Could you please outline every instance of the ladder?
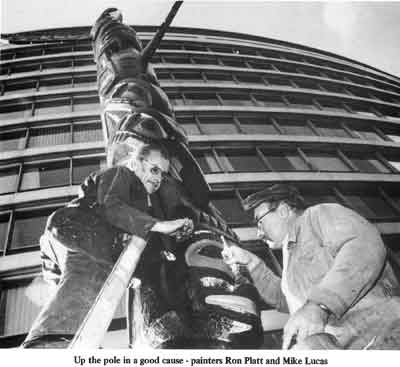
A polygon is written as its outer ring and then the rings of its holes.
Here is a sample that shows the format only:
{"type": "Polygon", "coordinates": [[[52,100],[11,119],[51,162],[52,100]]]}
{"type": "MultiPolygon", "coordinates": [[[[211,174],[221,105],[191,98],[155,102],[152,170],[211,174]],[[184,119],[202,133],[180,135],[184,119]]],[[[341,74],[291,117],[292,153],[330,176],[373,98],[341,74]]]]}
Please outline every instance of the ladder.
{"type": "Polygon", "coordinates": [[[131,241],[124,249],[99,293],[92,307],[75,335],[68,348],[71,349],[94,349],[100,346],[111,322],[114,314],[128,286],[132,276],[140,259],[141,254],[146,246],[147,242],[141,238],[136,236],[132,236],[131,241]]]}

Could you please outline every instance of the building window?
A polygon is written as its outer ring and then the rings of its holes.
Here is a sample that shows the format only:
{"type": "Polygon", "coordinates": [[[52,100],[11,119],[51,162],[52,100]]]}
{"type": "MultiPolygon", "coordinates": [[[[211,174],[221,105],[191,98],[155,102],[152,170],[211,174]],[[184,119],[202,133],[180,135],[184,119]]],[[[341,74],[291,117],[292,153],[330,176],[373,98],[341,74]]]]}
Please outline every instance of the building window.
{"type": "Polygon", "coordinates": [[[50,45],[52,46],[48,46],[44,49],[46,55],[62,53],[72,52],[72,45],[50,45]]]}
{"type": "Polygon", "coordinates": [[[322,122],[316,121],[312,121],[317,130],[322,136],[329,137],[351,138],[351,137],[348,132],[341,127],[337,122],[332,121],[332,122],[327,120],[327,121],[322,122]]]}
{"type": "Polygon", "coordinates": [[[323,99],[318,98],[317,101],[320,106],[326,111],[342,113],[348,113],[343,104],[344,103],[338,102],[333,100],[323,99]]]}
{"type": "Polygon", "coordinates": [[[222,83],[233,83],[233,79],[231,74],[226,73],[214,72],[206,72],[205,74],[207,81],[211,82],[222,83]]]}
{"type": "MultiPolygon", "coordinates": [[[[214,65],[218,65],[218,60],[216,57],[210,56],[193,56],[192,59],[196,64],[214,65]]],[[[188,64],[190,64],[190,62],[185,62],[188,64]]]]}
{"type": "Polygon", "coordinates": [[[257,105],[261,106],[270,107],[287,108],[286,104],[280,96],[271,95],[267,95],[253,94],[253,95],[257,102],[257,105]]]}
{"type": "Polygon", "coordinates": [[[26,103],[24,104],[17,104],[1,106],[0,109],[0,119],[5,122],[11,119],[14,119],[30,117],[32,116],[32,103],[26,103]]]}
{"type": "Polygon", "coordinates": [[[346,165],[344,161],[338,156],[336,152],[309,152],[305,151],[306,156],[315,168],[319,171],[345,172],[351,171],[350,167],[346,165]]]}
{"type": "Polygon", "coordinates": [[[157,76],[158,80],[162,81],[163,82],[167,81],[168,82],[173,80],[172,75],[170,72],[166,71],[162,71],[158,70],[157,72],[157,76]]]}
{"type": "Polygon", "coordinates": [[[12,234],[12,238],[11,243],[10,250],[14,250],[22,248],[31,247],[36,247],[39,245],[39,241],[40,237],[44,231],[46,222],[48,217],[55,209],[43,209],[41,210],[32,211],[26,212],[16,212],[12,234]]]}
{"type": "MultiPolygon", "coordinates": [[[[380,101],[382,100],[377,97],[377,96],[373,94],[368,90],[363,89],[356,87],[352,87],[346,86],[347,90],[349,90],[350,93],[355,96],[370,99],[374,99],[380,101]]],[[[342,86],[341,88],[343,88],[342,86]]]]}
{"type": "Polygon", "coordinates": [[[5,244],[7,237],[9,222],[9,215],[7,214],[1,214],[0,217],[0,254],[3,253],[4,253],[5,248],[5,244]]]}
{"type": "Polygon", "coordinates": [[[285,119],[278,119],[279,126],[281,127],[284,133],[290,135],[309,136],[313,136],[315,135],[311,128],[307,125],[307,122],[303,120],[285,119]]]}
{"type": "Polygon", "coordinates": [[[267,159],[270,165],[274,171],[309,171],[310,169],[307,164],[297,151],[284,151],[264,150],[263,148],[262,152],[267,159]]]}
{"type": "MultiPolygon", "coordinates": [[[[284,55],[283,54],[283,52],[279,51],[279,52],[272,50],[268,49],[270,50],[261,49],[263,50],[260,50],[261,55],[267,58],[275,58],[279,59],[280,57],[280,56],[285,56],[283,57],[287,58],[285,57],[289,55],[285,53],[284,55]]],[[[298,56],[295,57],[297,57],[296,61],[298,58],[298,56]]]]}
{"type": "Polygon", "coordinates": [[[222,63],[226,66],[233,67],[243,68],[247,68],[247,67],[246,63],[242,60],[238,58],[233,58],[221,58],[222,63]]]}
{"type": "Polygon", "coordinates": [[[240,225],[247,224],[251,223],[251,214],[245,212],[237,196],[233,193],[215,193],[219,196],[211,201],[221,213],[223,218],[228,224],[233,225],[240,225]]]}
{"type": "Polygon", "coordinates": [[[289,103],[289,107],[293,108],[310,109],[316,109],[316,107],[313,103],[312,99],[308,97],[298,96],[286,96],[286,98],[289,103]]]}
{"type": "Polygon", "coordinates": [[[237,106],[254,106],[254,104],[251,100],[249,95],[248,94],[234,93],[219,93],[219,95],[222,99],[224,105],[237,106]]]}
{"type": "Polygon", "coordinates": [[[55,162],[46,162],[41,164],[29,165],[24,165],[21,185],[21,190],[27,190],[50,187],[59,186],[69,185],[69,161],[59,161],[55,162]]]}
{"type": "Polygon", "coordinates": [[[363,153],[349,152],[344,153],[351,161],[361,172],[368,173],[390,173],[390,170],[372,154],[367,152],[363,153]]]}
{"type": "Polygon", "coordinates": [[[75,52],[82,51],[92,51],[92,46],[90,41],[83,41],[85,42],[80,41],[78,42],[76,42],[73,47],[75,52]]]}
{"type": "Polygon", "coordinates": [[[36,71],[40,69],[40,62],[26,62],[28,63],[23,62],[25,63],[20,63],[12,65],[11,66],[11,73],[14,74],[14,73],[31,72],[36,71]]]}
{"type": "Polygon", "coordinates": [[[319,86],[318,85],[315,81],[304,79],[297,79],[296,78],[295,83],[299,88],[315,90],[320,90],[319,86]]]}
{"type": "Polygon", "coordinates": [[[171,103],[176,106],[181,106],[185,105],[185,100],[182,95],[181,93],[168,93],[168,97],[171,103]]]}
{"type": "MultiPolygon", "coordinates": [[[[387,136],[388,137],[393,141],[397,143],[400,143],[400,134],[398,135],[390,134],[386,134],[387,136]]],[[[0,147],[1,145],[1,141],[0,142],[0,147]]],[[[0,139],[1,140],[1,136],[0,139]]]]}
{"type": "Polygon", "coordinates": [[[394,217],[398,215],[394,210],[377,192],[371,191],[366,191],[360,190],[357,192],[343,192],[344,197],[348,200],[353,209],[363,216],[370,219],[383,218],[394,217]]]}
{"type": "Polygon", "coordinates": [[[256,48],[242,47],[234,46],[233,51],[234,54],[236,54],[251,55],[258,56],[258,51],[256,48]]]}
{"type": "Polygon", "coordinates": [[[176,82],[204,82],[204,81],[200,72],[192,71],[188,71],[184,72],[173,72],[172,74],[176,82]]]}
{"type": "Polygon", "coordinates": [[[289,79],[281,76],[282,75],[277,76],[271,75],[267,75],[263,77],[265,78],[268,83],[274,86],[280,86],[289,87],[293,88],[293,86],[289,79]]]}
{"type": "Polygon", "coordinates": [[[239,132],[237,127],[231,117],[222,117],[218,115],[210,117],[198,117],[201,124],[202,131],[206,134],[236,134],[239,132]]]}
{"type": "Polygon", "coordinates": [[[388,261],[391,265],[396,276],[399,281],[400,277],[400,252],[398,244],[400,243],[400,234],[392,234],[390,235],[383,235],[382,238],[388,250],[388,261]]]}
{"type": "Polygon", "coordinates": [[[211,105],[215,106],[216,105],[220,105],[220,104],[215,94],[209,93],[197,93],[199,94],[191,93],[186,93],[184,94],[185,98],[185,104],[188,105],[211,105]]]}
{"type": "Polygon", "coordinates": [[[180,64],[191,64],[190,57],[187,55],[163,55],[162,57],[165,63],[180,64]]]}
{"type": "Polygon", "coordinates": [[[385,108],[382,112],[384,115],[394,120],[400,121],[400,110],[397,108],[385,108]]]}
{"type": "Polygon", "coordinates": [[[102,141],[103,139],[103,133],[101,124],[98,120],[93,122],[75,122],[73,125],[73,143],[80,143],[89,142],[102,141]]]}
{"type": "Polygon", "coordinates": [[[236,74],[235,76],[237,80],[241,83],[260,84],[265,84],[260,75],[247,73],[242,73],[244,74],[236,74]]]}
{"type": "MultiPolygon", "coordinates": [[[[8,50],[4,50],[2,53],[2,60],[11,60],[17,58],[18,53],[19,54],[17,50],[13,50],[12,49],[8,50]]],[[[18,56],[20,57],[22,56],[18,56]]]]}
{"type": "Polygon", "coordinates": [[[72,59],[60,59],[56,60],[46,61],[42,63],[42,68],[46,70],[50,69],[61,68],[71,68],[72,66],[72,59]]]}
{"type": "Polygon", "coordinates": [[[220,158],[223,165],[227,171],[244,172],[260,172],[267,171],[267,169],[258,155],[255,149],[250,150],[223,150],[225,151],[218,150],[217,153],[220,158]]]}
{"type": "Polygon", "coordinates": [[[17,49],[15,54],[15,58],[21,58],[37,56],[42,56],[44,53],[43,47],[39,46],[34,46],[36,47],[31,47],[24,49],[17,49]]]}
{"type": "MultiPolygon", "coordinates": [[[[291,63],[287,63],[275,62],[275,66],[280,72],[289,73],[297,73],[296,66],[296,65],[291,63]]],[[[278,57],[279,59],[279,56],[278,57]]]]}
{"type": "Polygon", "coordinates": [[[99,108],[100,108],[99,104],[99,100],[97,96],[87,96],[83,97],[74,97],[73,100],[73,112],[84,111],[99,112],[99,108]]]}
{"type": "Polygon", "coordinates": [[[94,87],[96,83],[96,77],[95,73],[91,74],[73,75],[73,87],[82,88],[88,87],[86,88],[94,87]]]}
{"type": "Polygon", "coordinates": [[[400,208],[400,195],[399,186],[396,184],[394,184],[394,186],[385,187],[385,191],[389,196],[392,201],[393,199],[393,201],[398,208],[400,208]]]}
{"type": "Polygon", "coordinates": [[[73,58],[74,64],[77,67],[83,66],[87,66],[94,65],[95,62],[94,61],[93,57],[87,56],[78,56],[73,58]]]}
{"type": "Polygon", "coordinates": [[[26,130],[20,130],[16,131],[4,132],[0,134],[0,152],[16,150],[24,149],[25,147],[25,142],[26,130]]]}
{"type": "Polygon", "coordinates": [[[41,148],[46,147],[63,144],[67,144],[71,143],[70,125],[57,126],[53,125],[54,126],[50,126],[39,128],[34,128],[30,129],[29,133],[28,148],[41,148]]]}
{"type": "Polygon", "coordinates": [[[248,62],[251,67],[255,69],[272,70],[276,70],[272,64],[268,62],[264,61],[249,60],[248,62]]]}
{"type": "Polygon", "coordinates": [[[192,43],[184,43],[184,49],[188,51],[195,51],[208,52],[208,50],[206,46],[200,44],[192,43]]]}
{"type": "Polygon", "coordinates": [[[240,116],[239,118],[240,126],[243,132],[249,134],[265,134],[278,135],[279,132],[272,122],[264,116],[258,116],[254,117],[250,116],[240,116]]]}
{"type": "Polygon", "coordinates": [[[356,113],[365,116],[377,118],[377,114],[372,111],[369,104],[358,104],[352,103],[351,105],[351,109],[356,113]]]}
{"type": "Polygon", "coordinates": [[[387,157],[388,162],[395,168],[397,172],[400,172],[400,158],[394,157],[387,157]]]}
{"type": "Polygon", "coordinates": [[[184,129],[188,135],[197,135],[201,134],[199,128],[194,120],[194,117],[179,117],[178,115],[178,121],[179,123],[184,129]]]}
{"type": "Polygon", "coordinates": [[[50,114],[55,114],[66,113],[71,112],[70,98],[57,98],[57,99],[39,102],[36,103],[35,108],[35,115],[38,116],[50,114]]]}
{"type": "Polygon", "coordinates": [[[91,173],[99,170],[100,168],[100,159],[98,158],[88,158],[84,159],[79,159],[73,160],[73,184],[81,184],[91,173]]]}
{"type": "MultiPolygon", "coordinates": [[[[23,334],[27,333],[39,313],[42,306],[49,298],[53,288],[39,276],[34,278],[33,280],[29,278],[16,281],[3,281],[1,285],[0,300],[0,336],[9,336],[23,334]]],[[[122,318],[126,314],[125,309],[125,301],[122,299],[115,312],[113,318],[122,318]]]]}
{"type": "Polygon", "coordinates": [[[175,43],[166,41],[162,41],[160,45],[159,44],[159,49],[162,50],[182,50],[182,45],[178,43],[175,43]]]}
{"type": "Polygon", "coordinates": [[[193,154],[196,160],[205,174],[212,173],[221,172],[221,170],[215,157],[212,151],[194,151],[193,154]]]}
{"type": "Polygon", "coordinates": [[[5,93],[9,93],[11,92],[13,93],[17,91],[18,92],[22,91],[27,93],[30,92],[35,92],[36,90],[36,79],[15,79],[17,80],[12,80],[5,82],[5,93]]]}
{"type": "MultiPolygon", "coordinates": [[[[329,78],[334,80],[345,81],[343,80],[347,81],[349,80],[344,79],[343,75],[342,75],[338,72],[337,72],[330,70],[324,70],[324,74],[329,78]]],[[[336,65],[332,65],[333,68],[337,66],[336,65]]]]}
{"type": "Polygon", "coordinates": [[[396,97],[392,95],[386,95],[386,93],[380,93],[378,94],[375,90],[375,93],[377,93],[379,99],[383,101],[389,102],[395,104],[400,104],[400,98],[396,97]]]}
{"type": "Polygon", "coordinates": [[[12,168],[1,169],[0,172],[0,194],[2,194],[11,193],[16,191],[17,187],[19,172],[19,167],[10,167],[12,168]]]}
{"type": "Polygon", "coordinates": [[[64,76],[60,77],[52,77],[44,78],[39,81],[39,90],[42,91],[56,90],[58,89],[67,88],[72,86],[72,80],[71,76],[64,76]]]}
{"type": "Polygon", "coordinates": [[[381,141],[383,140],[379,134],[372,128],[370,127],[364,126],[362,127],[354,127],[353,129],[361,139],[369,140],[374,141],[381,141]]]}
{"type": "Polygon", "coordinates": [[[303,66],[300,67],[302,68],[297,68],[297,70],[301,73],[308,75],[316,76],[321,77],[321,73],[317,70],[309,67],[303,66]]]}
{"type": "Polygon", "coordinates": [[[319,204],[326,203],[338,203],[339,201],[338,199],[331,189],[325,186],[321,185],[316,186],[312,185],[311,187],[308,187],[303,190],[300,190],[303,198],[307,207],[319,204]]]}
{"type": "Polygon", "coordinates": [[[39,281],[36,281],[35,288],[30,291],[34,293],[31,298],[28,290],[31,280],[27,281],[9,284],[3,283],[0,295],[0,336],[7,336],[27,333],[40,310],[41,305],[37,304],[37,300],[45,301],[49,294],[48,287],[44,287],[37,286],[39,281]]]}
{"type": "Polygon", "coordinates": [[[208,46],[212,52],[225,53],[232,53],[232,47],[219,45],[214,45],[214,44],[212,45],[208,45],[208,46]]]}

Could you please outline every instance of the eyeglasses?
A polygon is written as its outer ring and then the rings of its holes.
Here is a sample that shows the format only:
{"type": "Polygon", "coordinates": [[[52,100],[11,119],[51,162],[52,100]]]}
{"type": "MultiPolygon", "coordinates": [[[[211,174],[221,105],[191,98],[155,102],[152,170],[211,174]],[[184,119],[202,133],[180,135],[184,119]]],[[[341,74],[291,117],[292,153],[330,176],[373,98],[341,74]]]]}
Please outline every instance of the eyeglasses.
{"type": "Polygon", "coordinates": [[[262,215],[258,218],[256,218],[254,219],[254,223],[258,226],[261,220],[267,215],[272,212],[276,210],[278,208],[272,208],[267,211],[262,215]]]}
{"type": "Polygon", "coordinates": [[[160,175],[163,178],[168,175],[168,171],[165,171],[163,170],[158,166],[154,164],[153,164],[147,160],[143,159],[143,163],[144,161],[149,167],[150,165],[150,172],[151,174],[156,176],[160,175]]]}

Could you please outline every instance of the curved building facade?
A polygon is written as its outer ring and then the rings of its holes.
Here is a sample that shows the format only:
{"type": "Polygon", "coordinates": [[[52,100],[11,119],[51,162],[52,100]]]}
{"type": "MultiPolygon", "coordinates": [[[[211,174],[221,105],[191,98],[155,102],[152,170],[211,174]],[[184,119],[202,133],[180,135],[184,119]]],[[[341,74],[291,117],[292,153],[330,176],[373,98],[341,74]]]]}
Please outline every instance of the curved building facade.
{"type": "MultiPolygon", "coordinates": [[[[288,182],[298,187],[308,205],[323,202],[338,202],[356,210],[376,225],[382,234],[395,269],[399,269],[400,245],[400,79],[364,64],[333,54],[291,43],[243,34],[187,28],[170,28],[152,62],[158,77],[173,104],[177,120],[188,132],[190,150],[198,161],[212,190],[213,202],[247,246],[260,255],[276,272],[280,272],[280,254],[257,242],[256,231],[249,214],[244,212],[241,202],[245,196],[271,183],[288,182]]],[[[0,76],[0,347],[15,346],[23,339],[49,291],[40,279],[39,239],[47,216],[75,196],[82,179],[105,164],[104,142],[96,84],[96,70],[87,28],[60,29],[3,35],[11,44],[1,47],[0,76]]],[[[267,309],[263,314],[265,333],[265,348],[279,348],[280,328],[285,318],[267,309]]],[[[122,304],[112,321],[104,346],[124,347],[128,342],[120,331],[126,328],[122,304]]],[[[144,44],[151,39],[156,27],[135,27],[144,44]]]]}

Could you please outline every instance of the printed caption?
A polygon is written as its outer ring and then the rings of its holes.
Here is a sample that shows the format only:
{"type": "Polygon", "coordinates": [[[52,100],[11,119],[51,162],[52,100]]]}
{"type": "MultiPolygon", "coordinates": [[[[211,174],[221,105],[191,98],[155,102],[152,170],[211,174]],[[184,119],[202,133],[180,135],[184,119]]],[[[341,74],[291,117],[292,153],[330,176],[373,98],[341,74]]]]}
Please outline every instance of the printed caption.
{"type": "Polygon", "coordinates": [[[158,366],[162,367],[173,366],[191,367],[208,366],[230,366],[230,367],[255,365],[262,366],[317,366],[328,365],[328,358],[319,358],[304,356],[298,357],[290,356],[262,357],[245,356],[241,357],[222,356],[216,357],[206,357],[202,356],[191,358],[168,357],[164,356],[140,357],[135,357],[124,355],[116,355],[108,357],[90,356],[85,356],[75,355],[74,360],[75,366],[86,367],[92,366],[95,367],[100,366],[104,367],[123,366],[158,366]]]}

